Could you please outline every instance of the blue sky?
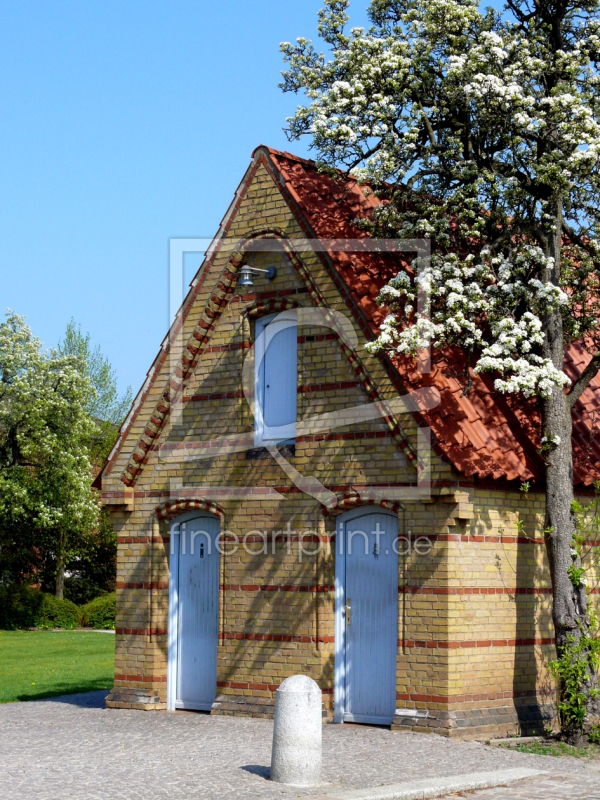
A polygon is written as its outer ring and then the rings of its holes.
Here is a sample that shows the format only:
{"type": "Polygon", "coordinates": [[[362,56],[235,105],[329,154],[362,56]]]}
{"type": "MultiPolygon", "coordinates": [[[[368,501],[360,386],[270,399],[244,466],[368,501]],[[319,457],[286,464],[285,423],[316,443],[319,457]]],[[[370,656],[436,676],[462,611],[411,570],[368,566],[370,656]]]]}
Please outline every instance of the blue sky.
{"type": "MultiPolygon", "coordinates": [[[[282,128],[298,101],[277,89],[282,63],[278,43],[304,35],[315,39],[319,0],[172,0],[168,1],[4,0],[0,7],[0,304],[26,316],[35,334],[49,347],[57,344],[72,316],[116,367],[121,391],[130,383],[136,393],[168,327],[168,238],[213,235],[249,162],[252,150],[260,143],[306,155],[306,143],[287,143],[282,128]]],[[[353,3],[352,24],[366,24],[365,1],[353,3]]]]}

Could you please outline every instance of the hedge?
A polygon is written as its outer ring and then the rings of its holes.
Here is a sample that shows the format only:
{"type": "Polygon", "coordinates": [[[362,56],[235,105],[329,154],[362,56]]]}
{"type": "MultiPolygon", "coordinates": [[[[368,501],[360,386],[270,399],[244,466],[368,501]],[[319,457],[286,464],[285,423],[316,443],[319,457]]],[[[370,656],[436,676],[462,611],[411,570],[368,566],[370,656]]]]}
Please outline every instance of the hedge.
{"type": "Polygon", "coordinates": [[[116,592],[100,596],[81,607],[68,600],[59,600],[54,596],[26,586],[0,587],[0,629],[7,630],[36,628],[41,629],[57,628],[72,629],[82,626],[97,629],[114,629],[116,618],[116,592]]]}
{"type": "Polygon", "coordinates": [[[10,587],[0,587],[0,629],[10,630],[20,628],[63,628],[72,629],[78,627],[80,619],[80,610],[75,604],[68,600],[60,600],[53,596],[25,586],[12,586],[10,587]]]}
{"type": "Polygon", "coordinates": [[[80,621],[82,626],[97,629],[114,629],[116,620],[116,593],[113,592],[96,598],[85,605],[80,610],[80,621]]]}

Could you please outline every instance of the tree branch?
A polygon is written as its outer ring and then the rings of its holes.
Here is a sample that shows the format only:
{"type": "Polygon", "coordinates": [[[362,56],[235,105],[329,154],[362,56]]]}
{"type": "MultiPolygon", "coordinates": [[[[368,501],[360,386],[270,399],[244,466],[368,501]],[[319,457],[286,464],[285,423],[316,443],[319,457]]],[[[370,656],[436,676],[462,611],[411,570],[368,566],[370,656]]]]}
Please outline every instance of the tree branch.
{"type": "Polygon", "coordinates": [[[370,149],[366,152],[361,151],[361,155],[355,158],[353,162],[348,166],[346,171],[343,173],[346,178],[349,178],[351,171],[373,155],[380,149],[382,145],[382,141],[379,141],[370,149]]]}
{"type": "Polygon", "coordinates": [[[433,128],[420,100],[418,100],[418,106],[421,113],[430,142],[432,147],[436,148],[438,144],[436,140],[433,128]]]}
{"type": "Polygon", "coordinates": [[[497,236],[492,238],[488,246],[490,250],[494,251],[503,244],[511,240],[516,236],[526,233],[531,233],[539,244],[543,244],[543,237],[539,227],[532,223],[527,224],[516,225],[504,231],[497,236]]]}
{"type": "Polygon", "coordinates": [[[408,189],[413,189],[415,182],[419,180],[424,177],[431,175],[438,175],[441,171],[438,169],[430,169],[426,170],[423,170],[416,173],[409,179],[406,185],[408,189]]]}
{"type": "Polygon", "coordinates": [[[570,410],[572,409],[577,401],[581,396],[591,381],[596,375],[600,368],[600,351],[593,356],[593,357],[587,366],[576,380],[567,396],[570,410]]]}
{"type": "Polygon", "coordinates": [[[585,250],[590,256],[594,257],[597,253],[593,253],[589,241],[587,242],[580,236],[563,220],[562,225],[562,229],[573,242],[575,244],[585,250]]]}

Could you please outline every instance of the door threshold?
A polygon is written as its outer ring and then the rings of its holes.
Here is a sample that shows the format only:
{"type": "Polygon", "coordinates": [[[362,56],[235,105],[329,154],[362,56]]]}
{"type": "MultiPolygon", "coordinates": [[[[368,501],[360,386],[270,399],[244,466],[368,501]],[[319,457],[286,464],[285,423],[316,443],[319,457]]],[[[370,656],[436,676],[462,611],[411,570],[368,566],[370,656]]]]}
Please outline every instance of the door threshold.
{"type": "Polygon", "coordinates": [[[343,725],[346,728],[363,728],[363,729],[367,727],[387,730],[391,730],[391,723],[377,722],[344,722],[343,725]]]}
{"type": "Polygon", "coordinates": [[[198,713],[198,712],[205,713],[210,713],[213,707],[214,702],[181,701],[175,702],[175,710],[179,711],[180,710],[198,713]]]}
{"type": "Polygon", "coordinates": [[[347,712],[343,716],[343,720],[344,724],[357,724],[381,727],[390,727],[393,721],[394,717],[393,715],[377,715],[355,714],[347,712]]]}

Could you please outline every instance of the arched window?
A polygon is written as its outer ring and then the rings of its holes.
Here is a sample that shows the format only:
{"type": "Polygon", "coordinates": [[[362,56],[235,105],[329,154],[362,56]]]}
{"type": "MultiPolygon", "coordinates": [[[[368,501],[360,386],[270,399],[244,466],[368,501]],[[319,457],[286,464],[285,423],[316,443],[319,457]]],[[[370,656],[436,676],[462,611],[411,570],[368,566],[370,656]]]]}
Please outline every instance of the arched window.
{"type": "Polygon", "coordinates": [[[291,310],[258,319],[256,323],[255,352],[255,446],[294,440],[297,409],[297,311],[291,310]]]}

